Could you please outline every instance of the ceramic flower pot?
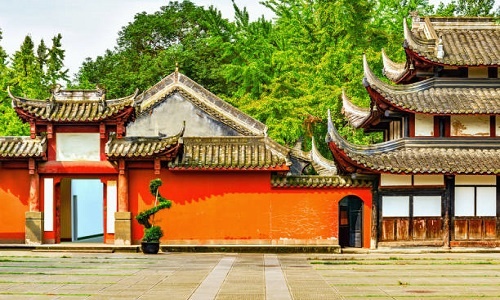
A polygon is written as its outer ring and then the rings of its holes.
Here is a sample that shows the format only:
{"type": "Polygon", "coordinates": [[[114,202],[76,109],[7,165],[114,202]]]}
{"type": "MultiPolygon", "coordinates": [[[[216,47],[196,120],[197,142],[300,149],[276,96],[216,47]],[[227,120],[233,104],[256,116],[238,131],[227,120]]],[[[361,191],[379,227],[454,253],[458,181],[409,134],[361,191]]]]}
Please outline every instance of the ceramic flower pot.
{"type": "Polygon", "coordinates": [[[157,254],[159,251],[160,247],[160,243],[158,242],[142,242],[141,245],[141,249],[144,254],[157,254]]]}

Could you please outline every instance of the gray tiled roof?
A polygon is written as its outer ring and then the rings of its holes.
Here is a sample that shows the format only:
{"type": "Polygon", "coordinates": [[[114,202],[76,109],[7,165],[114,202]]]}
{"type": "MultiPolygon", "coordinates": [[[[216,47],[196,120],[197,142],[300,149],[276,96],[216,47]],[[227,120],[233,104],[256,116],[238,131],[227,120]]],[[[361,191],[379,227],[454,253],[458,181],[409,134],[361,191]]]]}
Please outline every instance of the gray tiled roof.
{"type": "Polygon", "coordinates": [[[413,22],[411,31],[404,21],[405,31],[405,45],[412,51],[427,60],[447,65],[456,66],[496,66],[500,65],[500,25],[492,18],[437,17],[427,17],[421,19],[417,17],[413,22]],[[444,55],[441,59],[437,53],[437,47],[441,40],[442,43],[444,55]]]}
{"type": "Polygon", "coordinates": [[[304,175],[299,176],[273,176],[271,182],[272,186],[276,188],[338,188],[361,187],[371,187],[373,183],[369,180],[365,179],[353,179],[349,176],[320,176],[314,175],[310,176],[304,175]]]}
{"type": "Polygon", "coordinates": [[[183,137],[183,156],[171,164],[171,168],[176,169],[232,169],[236,170],[240,169],[287,170],[289,164],[287,158],[288,153],[284,151],[285,148],[277,144],[266,137],[183,137]]]}
{"type": "Polygon", "coordinates": [[[30,137],[0,137],[0,159],[28,158],[38,158],[45,157],[47,148],[46,137],[44,136],[42,137],[38,136],[32,140],[30,137]]]}
{"type": "Polygon", "coordinates": [[[500,114],[500,79],[470,79],[432,78],[411,84],[395,86],[384,82],[377,78],[370,69],[365,56],[364,61],[364,73],[365,71],[364,85],[379,95],[380,100],[385,102],[389,105],[404,111],[432,114],[500,114]]]}
{"type": "Polygon", "coordinates": [[[12,105],[18,112],[21,118],[35,118],[40,120],[44,120],[58,122],[94,122],[117,116],[123,113],[126,108],[133,106],[136,94],[123,98],[111,100],[105,100],[104,96],[100,98],[95,97],[95,92],[79,90],[71,91],[59,91],[53,94],[50,99],[43,100],[29,99],[18,97],[11,94],[9,89],[10,96],[12,99],[12,105]]]}
{"type": "Polygon", "coordinates": [[[146,159],[154,157],[165,157],[169,159],[173,158],[172,156],[177,154],[177,151],[179,147],[179,141],[180,135],[165,137],[129,137],[119,138],[113,137],[107,142],[105,151],[108,158],[113,159],[121,158],[140,159],[146,159]]]}
{"type": "Polygon", "coordinates": [[[355,145],[348,142],[339,135],[330,119],[328,133],[329,143],[333,154],[337,161],[342,161],[343,168],[346,172],[379,173],[431,174],[500,174],[500,138],[478,139],[442,138],[435,138],[401,139],[368,146],[355,145]]]}

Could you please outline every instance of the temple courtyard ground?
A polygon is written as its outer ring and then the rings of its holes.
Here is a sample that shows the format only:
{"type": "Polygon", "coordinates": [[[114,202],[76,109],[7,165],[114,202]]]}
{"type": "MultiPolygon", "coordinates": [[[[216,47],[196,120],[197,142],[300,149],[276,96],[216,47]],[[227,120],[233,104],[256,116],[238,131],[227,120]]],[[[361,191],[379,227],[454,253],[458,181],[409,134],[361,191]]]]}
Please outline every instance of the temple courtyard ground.
{"type": "Polygon", "coordinates": [[[310,254],[202,253],[161,253],[157,255],[144,255],[140,253],[84,253],[76,252],[0,250],[0,299],[204,299],[424,299],[457,299],[500,298],[500,253],[428,253],[310,254]]]}

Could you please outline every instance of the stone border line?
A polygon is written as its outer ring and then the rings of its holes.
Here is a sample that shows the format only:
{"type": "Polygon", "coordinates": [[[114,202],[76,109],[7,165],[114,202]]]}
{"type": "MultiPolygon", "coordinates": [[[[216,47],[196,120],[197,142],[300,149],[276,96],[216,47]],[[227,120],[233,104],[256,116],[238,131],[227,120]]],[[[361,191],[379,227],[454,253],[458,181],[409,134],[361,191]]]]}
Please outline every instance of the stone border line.
{"type": "Polygon", "coordinates": [[[231,269],[233,264],[236,259],[235,255],[230,257],[225,257],[221,258],[219,262],[204,280],[191,296],[189,299],[192,300],[202,300],[215,299],[218,292],[227,275],[231,269]]]}
{"type": "Polygon", "coordinates": [[[284,275],[278,258],[276,254],[264,254],[265,276],[266,298],[268,300],[291,300],[292,298],[284,275]]]}

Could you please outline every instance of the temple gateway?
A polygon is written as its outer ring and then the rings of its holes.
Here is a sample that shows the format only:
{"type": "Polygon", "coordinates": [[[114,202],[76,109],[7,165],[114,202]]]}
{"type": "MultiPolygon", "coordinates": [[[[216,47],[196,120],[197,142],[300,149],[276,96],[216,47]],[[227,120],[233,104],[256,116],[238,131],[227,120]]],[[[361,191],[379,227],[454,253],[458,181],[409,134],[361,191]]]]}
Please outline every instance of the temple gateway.
{"type": "Polygon", "coordinates": [[[149,192],[149,182],[156,177],[162,179],[161,194],[173,202],[172,208],[157,213],[154,221],[164,229],[163,244],[179,245],[236,244],[269,245],[321,245],[337,247],[477,246],[498,247],[500,243],[499,175],[500,171],[500,82],[498,69],[500,60],[500,26],[488,18],[421,18],[414,16],[411,28],[404,27],[405,63],[394,62],[383,52],[384,74],[396,84],[390,84],[374,76],[365,58],[363,83],[371,99],[370,108],[357,107],[343,94],[343,113],[354,127],[383,132],[385,142],[368,146],[353,145],[338,133],[329,117],[327,142],[334,158],[333,162],[321,156],[313,139],[312,151],[282,146],[267,136],[265,125],[240,111],[176,70],[147,90],[118,99],[106,99],[105,90],[66,90],[56,87],[48,100],[28,99],[9,93],[14,109],[22,120],[30,125],[30,136],[0,138],[0,242],[37,245],[93,239],[101,243],[121,245],[139,244],[143,229],[134,219],[137,213],[154,205],[155,199],[149,192]]]}

